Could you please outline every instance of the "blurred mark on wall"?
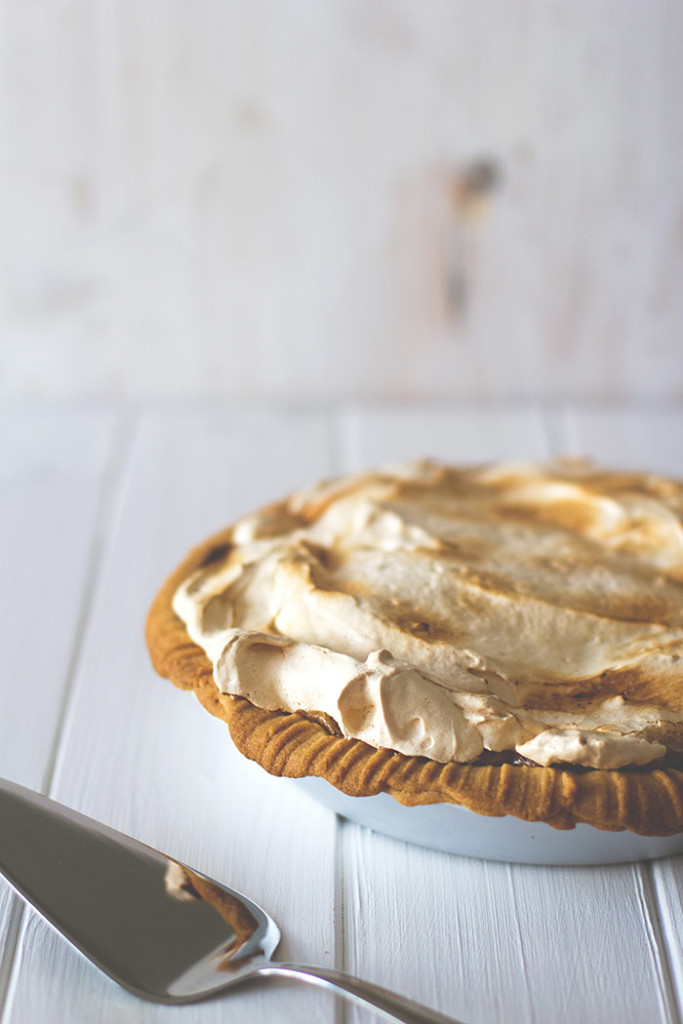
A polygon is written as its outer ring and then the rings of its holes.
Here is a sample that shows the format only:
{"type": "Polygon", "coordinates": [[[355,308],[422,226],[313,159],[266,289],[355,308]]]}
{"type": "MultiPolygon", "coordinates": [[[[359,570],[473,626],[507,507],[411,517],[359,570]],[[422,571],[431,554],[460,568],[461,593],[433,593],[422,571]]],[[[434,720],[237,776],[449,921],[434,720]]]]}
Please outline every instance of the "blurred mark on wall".
{"type": "Polygon", "coordinates": [[[481,157],[472,160],[450,174],[447,179],[449,216],[446,231],[446,280],[445,285],[448,309],[455,324],[462,323],[466,320],[469,301],[469,284],[476,254],[477,226],[489,213],[502,179],[502,169],[499,161],[491,157],[481,157]]]}

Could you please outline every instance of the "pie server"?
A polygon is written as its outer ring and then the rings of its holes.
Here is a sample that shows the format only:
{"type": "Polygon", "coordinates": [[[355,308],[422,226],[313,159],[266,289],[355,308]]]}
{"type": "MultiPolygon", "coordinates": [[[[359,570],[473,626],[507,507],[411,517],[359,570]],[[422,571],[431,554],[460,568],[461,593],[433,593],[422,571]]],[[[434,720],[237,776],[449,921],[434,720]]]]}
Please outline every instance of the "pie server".
{"type": "Polygon", "coordinates": [[[115,830],[15,783],[0,779],[0,871],[17,891],[102,971],[130,992],[147,1000],[168,1004],[191,1003],[248,980],[292,977],[334,991],[387,1017],[408,1024],[459,1024],[451,1019],[370,983],[330,968],[270,962],[281,935],[275,922],[262,908],[241,894],[115,830]]]}

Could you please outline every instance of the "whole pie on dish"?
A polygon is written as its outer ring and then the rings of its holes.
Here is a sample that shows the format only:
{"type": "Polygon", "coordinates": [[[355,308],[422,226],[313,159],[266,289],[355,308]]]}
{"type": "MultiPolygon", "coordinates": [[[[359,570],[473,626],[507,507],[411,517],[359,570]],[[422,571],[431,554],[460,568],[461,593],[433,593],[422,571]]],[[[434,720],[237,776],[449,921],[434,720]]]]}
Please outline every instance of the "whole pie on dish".
{"type": "Polygon", "coordinates": [[[274,775],[321,776],[352,797],[387,792],[405,805],[451,802],[485,815],[510,815],[567,829],[582,821],[603,829],[662,836],[683,831],[683,483],[644,473],[607,471],[582,461],[451,467],[427,460],[321,483],[239,520],[192,551],[159,591],[148,616],[147,639],[154,666],[179,686],[193,689],[206,709],[227,722],[238,749],[274,775]]]}

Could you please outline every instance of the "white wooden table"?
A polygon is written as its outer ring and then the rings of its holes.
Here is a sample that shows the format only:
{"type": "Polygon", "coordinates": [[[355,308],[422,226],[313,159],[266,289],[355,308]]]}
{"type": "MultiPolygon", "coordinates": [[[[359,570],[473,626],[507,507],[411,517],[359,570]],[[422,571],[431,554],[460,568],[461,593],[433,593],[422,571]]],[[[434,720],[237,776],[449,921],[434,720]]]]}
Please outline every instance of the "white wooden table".
{"type": "MultiPolygon", "coordinates": [[[[419,454],[469,461],[498,457],[544,457],[560,451],[585,452],[611,464],[631,464],[683,475],[683,408],[665,408],[407,407],[272,409],[182,405],[147,407],[13,406],[0,413],[0,546],[3,584],[0,593],[0,773],[99,818],[248,893],[273,913],[283,929],[282,957],[341,966],[474,1024],[527,1024],[531,1022],[641,1024],[680,1021],[683,1001],[683,859],[605,867],[551,868],[480,862],[410,847],[337,819],[284,780],[272,779],[233,751],[227,728],[151,670],[142,637],[145,612],[159,584],[191,545],[243,512],[323,475],[419,454]]],[[[172,1008],[143,1004],[106,979],[1,885],[0,892],[0,1024],[155,1022],[369,1022],[372,1016],[335,1003],[332,995],[285,983],[246,990],[203,1005],[172,1008]]]]}

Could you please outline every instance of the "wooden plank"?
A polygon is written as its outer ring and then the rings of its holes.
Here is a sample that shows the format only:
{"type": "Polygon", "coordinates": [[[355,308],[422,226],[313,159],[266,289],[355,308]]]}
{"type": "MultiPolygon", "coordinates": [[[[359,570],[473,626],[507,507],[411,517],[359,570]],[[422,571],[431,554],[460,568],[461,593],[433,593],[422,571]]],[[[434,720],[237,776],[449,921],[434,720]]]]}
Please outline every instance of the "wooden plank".
{"type": "Polygon", "coordinates": [[[4,678],[0,694],[0,769],[4,775],[30,786],[41,787],[48,767],[55,726],[60,712],[76,632],[83,609],[84,588],[93,547],[97,512],[113,442],[113,417],[105,413],[43,413],[20,408],[4,412],[0,420],[0,558],[5,578],[0,607],[3,628],[0,634],[0,653],[4,678]]]}
{"type": "Polygon", "coordinates": [[[421,405],[390,406],[383,408],[350,408],[338,418],[338,453],[341,467],[345,472],[387,463],[427,457],[453,462],[474,463],[504,458],[520,460],[542,456],[548,452],[549,439],[546,422],[531,402],[518,406],[498,406],[483,410],[475,406],[443,404],[432,409],[421,405]]]}
{"type": "MultiPolygon", "coordinates": [[[[0,558],[5,580],[0,595],[0,662],[4,668],[0,688],[0,774],[38,790],[49,783],[56,737],[69,684],[78,635],[86,615],[90,568],[97,556],[97,521],[107,472],[115,445],[115,417],[105,411],[46,411],[23,405],[5,409],[0,415],[0,558]]],[[[0,884],[0,945],[4,951],[0,973],[0,1006],[4,998],[6,978],[14,952],[13,938],[7,932],[16,928],[18,906],[3,880],[0,884]]]]}
{"type": "MultiPolygon", "coordinates": [[[[467,1022],[489,1021],[504,1024],[524,1024],[532,1020],[577,1024],[589,1020],[614,1024],[671,1021],[668,987],[660,969],[659,954],[643,924],[637,869],[627,866],[567,868],[500,864],[426,851],[347,824],[344,829],[347,966],[467,1022]]],[[[371,1016],[360,1012],[354,1020],[370,1024],[371,1016]]]]}
{"type": "MultiPolygon", "coordinates": [[[[282,957],[334,963],[334,851],[336,824],[334,816],[311,803],[286,781],[273,779],[235,753],[226,726],[207,715],[194,699],[154,675],[141,637],[146,612],[155,590],[189,547],[240,514],[329,471],[329,442],[326,419],[319,415],[234,414],[218,412],[153,414],[143,418],[134,440],[124,485],[112,510],[103,569],[99,577],[57,763],[53,795],[250,894],[276,916],[283,930],[282,957]]],[[[38,921],[32,919],[23,937],[22,955],[5,1024],[26,1024],[41,1020],[150,1022],[167,1019],[169,1011],[139,1002],[102,977],[38,921]]],[[[219,1000],[183,1010],[183,1018],[196,1024],[225,1019],[226,1013],[251,1021],[333,1020],[335,1003],[329,995],[298,987],[274,985],[276,992],[257,988],[231,995],[229,1008],[219,1000]]]]}
{"type": "Polygon", "coordinates": [[[646,880],[650,905],[653,909],[652,916],[657,940],[663,948],[663,965],[668,971],[671,984],[673,988],[679,1020],[683,1018],[683,857],[661,859],[647,868],[646,880]]]}
{"type": "Polygon", "coordinates": [[[556,422],[561,438],[559,447],[570,454],[584,455],[610,466],[649,470],[683,478],[683,408],[679,405],[659,407],[653,406],[601,408],[570,405],[557,413],[556,422]]]}
{"type": "MultiPolygon", "coordinates": [[[[521,1022],[557,1019],[560,1006],[563,1024],[582,1024],[587,1020],[636,1023],[674,1020],[666,971],[643,897],[643,874],[630,865],[573,869],[497,864],[424,851],[346,824],[343,830],[346,965],[466,1021],[521,1022]]],[[[408,455],[426,451],[457,460],[549,455],[553,431],[535,414],[487,413],[471,409],[411,415],[410,410],[352,414],[340,424],[342,462],[353,467],[395,459],[403,446],[408,455]]],[[[370,1016],[358,1012],[353,1019],[370,1023],[370,1016]]]]}

